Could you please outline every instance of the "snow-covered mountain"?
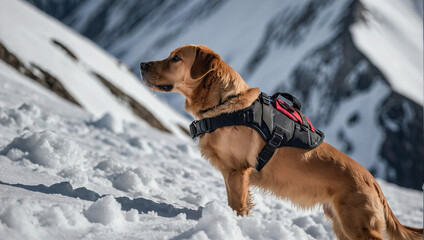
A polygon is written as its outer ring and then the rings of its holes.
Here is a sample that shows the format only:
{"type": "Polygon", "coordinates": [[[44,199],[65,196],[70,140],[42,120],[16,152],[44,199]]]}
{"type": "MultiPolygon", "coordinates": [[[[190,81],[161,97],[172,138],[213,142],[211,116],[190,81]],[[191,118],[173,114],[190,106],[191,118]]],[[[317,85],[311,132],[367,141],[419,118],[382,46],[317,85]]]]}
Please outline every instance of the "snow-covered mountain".
{"type": "MultiPolygon", "coordinates": [[[[180,124],[186,124],[186,120],[163,104],[141,86],[135,84],[137,80],[120,64],[88,40],[84,39],[23,1],[13,0],[0,0],[0,231],[0,239],[5,240],[26,239],[37,240],[64,239],[293,239],[335,239],[329,223],[318,208],[307,211],[300,211],[290,203],[265,194],[255,189],[255,209],[250,217],[237,217],[227,205],[225,186],[221,175],[200,156],[195,143],[181,135],[180,124]],[[174,134],[169,134],[144,115],[135,113],[140,106],[174,134]]],[[[422,192],[399,187],[382,180],[378,180],[394,213],[403,224],[416,227],[423,226],[422,192]]]]}
{"type": "Polygon", "coordinates": [[[101,124],[116,131],[122,131],[122,121],[140,121],[163,131],[180,135],[184,135],[187,128],[188,120],[180,114],[160,101],[140,83],[139,79],[130,72],[127,67],[85,38],[81,38],[78,34],[41,15],[33,15],[33,8],[22,8],[18,5],[14,5],[6,1],[2,3],[0,21],[0,57],[2,61],[20,72],[24,75],[46,87],[65,99],[89,111],[97,118],[104,116],[101,120],[92,124],[101,124]],[[23,16],[11,14],[11,12],[22,12],[23,16]],[[28,42],[31,42],[31,48],[28,47],[28,42]],[[34,16],[29,22],[29,16],[34,16]]]}
{"type": "MultiPolygon", "coordinates": [[[[95,42],[128,65],[138,74],[138,62],[166,58],[171,50],[186,43],[205,44],[220,54],[223,59],[237,70],[250,86],[259,86],[262,91],[270,93],[278,91],[290,92],[303,102],[304,111],[327,136],[327,141],[348,154],[378,176],[401,185],[420,189],[423,182],[424,163],[423,116],[423,0],[390,0],[384,1],[362,0],[330,0],[268,1],[264,3],[256,1],[223,1],[219,0],[187,1],[116,1],[112,0],[58,1],[28,0],[35,5],[95,42]]],[[[183,112],[183,99],[178,95],[161,95],[176,109],[183,112]]]]}

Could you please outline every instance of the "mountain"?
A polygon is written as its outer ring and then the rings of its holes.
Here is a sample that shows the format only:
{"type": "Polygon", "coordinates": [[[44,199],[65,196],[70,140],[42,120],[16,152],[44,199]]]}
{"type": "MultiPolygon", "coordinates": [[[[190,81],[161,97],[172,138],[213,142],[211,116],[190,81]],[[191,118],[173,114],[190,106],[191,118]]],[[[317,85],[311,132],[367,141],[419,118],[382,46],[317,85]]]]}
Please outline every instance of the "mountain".
{"type": "MultiPolygon", "coordinates": [[[[0,26],[0,58],[2,62],[12,67],[25,76],[40,84],[63,98],[93,114],[92,124],[102,125],[115,131],[122,131],[122,121],[140,121],[162,131],[186,137],[188,120],[158,99],[140,83],[139,79],[132,74],[126,66],[86,39],[82,38],[71,30],[51,21],[46,22],[45,17],[36,15],[33,20],[29,21],[25,18],[13,18],[6,14],[2,14],[0,26]],[[28,42],[32,43],[32,48],[28,49],[28,42]],[[44,29],[48,25],[48,30],[44,29]]],[[[26,14],[27,8],[10,9],[19,13],[26,14]]]]}
{"type": "MultiPolygon", "coordinates": [[[[253,189],[255,207],[251,217],[238,217],[227,205],[225,186],[221,174],[203,159],[195,143],[179,132],[179,124],[186,121],[143,88],[125,66],[86,39],[71,31],[61,23],[49,17],[24,1],[2,1],[0,12],[0,207],[0,235],[2,240],[29,239],[33,240],[112,239],[285,239],[293,240],[314,239],[326,240],[335,239],[331,225],[320,208],[301,211],[290,203],[253,189]],[[143,116],[152,116],[173,134],[168,133],[143,116]],[[137,116],[136,112],[139,107],[149,112],[137,116]]],[[[377,179],[394,213],[403,224],[418,227],[423,225],[423,192],[400,187],[377,179]]]]}
{"type": "MultiPolygon", "coordinates": [[[[205,44],[220,54],[222,58],[240,73],[250,86],[258,86],[263,91],[271,94],[277,91],[290,92],[303,102],[304,111],[315,124],[326,133],[326,141],[343,151],[370,170],[374,175],[403,186],[421,189],[424,168],[423,109],[423,5],[421,0],[390,0],[380,3],[370,0],[333,0],[267,1],[265,5],[256,1],[223,1],[219,0],[187,1],[116,1],[112,0],[58,1],[27,0],[33,4],[95,42],[125,63],[138,75],[138,62],[166,58],[172,49],[187,43],[205,44]]],[[[176,94],[158,95],[178,110],[183,113],[183,98],[176,94]]]]}

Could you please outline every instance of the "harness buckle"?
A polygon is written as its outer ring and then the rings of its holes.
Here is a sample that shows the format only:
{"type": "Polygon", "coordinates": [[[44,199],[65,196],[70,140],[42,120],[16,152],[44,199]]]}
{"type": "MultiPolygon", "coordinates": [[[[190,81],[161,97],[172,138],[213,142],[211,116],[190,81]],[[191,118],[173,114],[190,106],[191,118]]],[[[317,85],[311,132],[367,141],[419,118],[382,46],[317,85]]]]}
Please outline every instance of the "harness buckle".
{"type": "Polygon", "coordinates": [[[272,135],[272,137],[266,144],[259,154],[257,158],[257,164],[256,168],[258,172],[269,162],[273,155],[275,151],[280,145],[284,138],[283,136],[283,132],[282,128],[278,125],[277,125],[272,135]]]}
{"type": "Polygon", "coordinates": [[[250,109],[248,110],[237,113],[237,117],[239,120],[237,121],[242,121],[244,123],[249,123],[254,121],[253,112],[254,111],[250,109]]]}
{"type": "Polygon", "coordinates": [[[210,133],[211,131],[211,124],[210,119],[203,119],[201,122],[200,120],[198,126],[200,130],[200,133],[210,133]]]}
{"type": "Polygon", "coordinates": [[[190,132],[190,136],[194,139],[199,136],[205,133],[210,133],[212,130],[211,124],[211,120],[209,119],[204,119],[200,120],[196,120],[192,122],[189,126],[190,132]]]}
{"type": "Polygon", "coordinates": [[[244,113],[244,121],[248,123],[253,122],[254,122],[254,114],[252,109],[250,109],[244,113]]]}
{"type": "Polygon", "coordinates": [[[196,125],[198,121],[196,120],[194,121],[189,125],[190,135],[192,139],[195,139],[196,138],[198,134],[196,125]]]}
{"type": "Polygon", "coordinates": [[[260,93],[262,100],[263,104],[270,105],[270,103],[268,95],[262,92],[261,91],[261,95],[260,93]]]}
{"type": "Polygon", "coordinates": [[[272,137],[268,143],[270,145],[273,147],[278,148],[282,141],[284,137],[283,138],[282,132],[278,124],[274,131],[272,137]]]}

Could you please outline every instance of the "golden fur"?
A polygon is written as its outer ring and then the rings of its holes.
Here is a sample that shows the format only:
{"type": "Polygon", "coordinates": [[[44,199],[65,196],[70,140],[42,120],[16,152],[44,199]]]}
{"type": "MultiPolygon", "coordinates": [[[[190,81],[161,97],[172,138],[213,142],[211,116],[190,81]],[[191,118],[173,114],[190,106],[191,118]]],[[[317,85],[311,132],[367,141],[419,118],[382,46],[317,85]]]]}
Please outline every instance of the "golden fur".
{"type": "MultiPolygon", "coordinates": [[[[200,137],[199,144],[201,152],[222,174],[225,181],[229,205],[240,215],[247,215],[252,206],[249,185],[257,186],[282,198],[289,199],[302,208],[309,208],[319,204],[323,206],[325,214],[333,221],[333,230],[339,239],[382,239],[386,236],[390,239],[422,239],[423,230],[401,225],[391,211],[378,184],[370,173],[362,166],[341,152],[325,142],[313,150],[308,150],[290,147],[278,148],[269,163],[259,173],[255,168],[257,155],[266,144],[255,130],[244,126],[223,127],[200,137]]],[[[197,119],[215,116],[227,112],[232,112],[250,106],[260,93],[258,88],[249,88],[241,77],[215,53],[205,46],[185,45],[171,52],[169,57],[161,61],[142,63],[142,76],[147,85],[156,90],[178,92],[186,96],[185,109],[197,119]],[[237,96],[228,99],[229,96],[237,96]]]]}

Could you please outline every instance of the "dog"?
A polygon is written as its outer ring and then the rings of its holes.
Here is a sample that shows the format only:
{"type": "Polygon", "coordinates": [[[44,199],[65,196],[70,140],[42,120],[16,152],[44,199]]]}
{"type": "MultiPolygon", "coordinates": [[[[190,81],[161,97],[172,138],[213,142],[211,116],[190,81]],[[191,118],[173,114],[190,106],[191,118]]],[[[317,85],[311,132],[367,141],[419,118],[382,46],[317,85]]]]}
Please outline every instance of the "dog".
{"type": "MultiPolygon", "coordinates": [[[[244,126],[230,126],[221,128],[213,132],[205,134],[199,138],[199,146],[202,154],[217,169],[222,173],[225,182],[229,206],[240,215],[248,215],[253,206],[249,186],[255,186],[270,192],[283,199],[288,199],[302,208],[312,208],[318,204],[323,206],[324,213],[332,220],[334,233],[340,239],[382,239],[386,236],[390,239],[423,239],[423,230],[401,225],[392,212],[377,182],[365,168],[343,153],[325,142],[313,150],[290,147],[278,148],[268,164],[259,172],[255,169],[258,154],[266,143],[254,129],[244,126]]],[[[203,45],[185,45],[172,51],[169,57],[164,60],[140,63],[142,79],[149,88],[164,92],[176,91],[185,97],[185,109],[197,120],[217,116],[224,113],[229,113],[249,107],[258,97],[260,93],[259,88],[250,88],[238,73],[222,60],[219,55],[203,45]]]]}

